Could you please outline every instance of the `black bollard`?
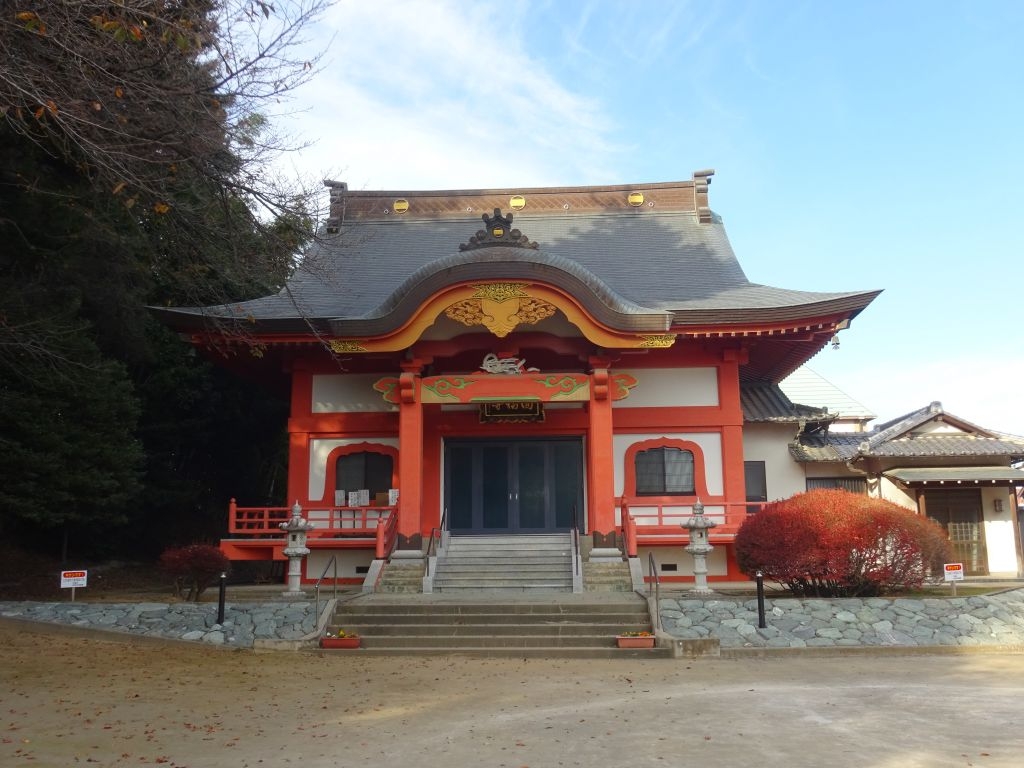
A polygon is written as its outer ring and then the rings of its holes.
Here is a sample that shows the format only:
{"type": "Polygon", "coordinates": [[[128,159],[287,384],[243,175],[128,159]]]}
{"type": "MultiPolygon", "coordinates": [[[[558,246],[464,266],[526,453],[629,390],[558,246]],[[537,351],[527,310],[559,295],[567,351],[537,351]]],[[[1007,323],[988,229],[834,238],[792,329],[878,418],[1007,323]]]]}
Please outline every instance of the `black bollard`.
{"type": "Polygon", "coordinates": [[[221,572],[219,583],[219,590],[217,624],[223,624],[225,617],[226,578],[226,573],[221,572]]]}
{"type": "Polygon", "coordinates": [[[759,569],[756,573],[757,599],[758,611],[758,628],[766,628],[764,593],[763,574],[759,569]]]}

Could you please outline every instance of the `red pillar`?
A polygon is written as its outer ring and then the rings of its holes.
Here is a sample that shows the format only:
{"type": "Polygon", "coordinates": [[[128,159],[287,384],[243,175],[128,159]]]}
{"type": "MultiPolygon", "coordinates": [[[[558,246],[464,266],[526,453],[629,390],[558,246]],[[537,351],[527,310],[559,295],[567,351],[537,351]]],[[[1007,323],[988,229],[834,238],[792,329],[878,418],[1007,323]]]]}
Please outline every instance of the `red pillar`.
{"type": "Polygon", "coordinates": [[[404,542],[421,534],[421,515],[423,480],[423,409],[418,397],[420,365],[416,364],[403,364],[404,372],[400,375],[399,396],[400,401],[399,422],[399,535],[404,542]]]}
{"type": "MultiPolygon", "coordinates": [[[[309,433],[304,431],[293,431],[289,422],[288,493],[285,506],[290,506],[297,500],[304,504],[308,501],[310,460],[309,445],[309,433]]],[[[290,417],[294,420],[310,416],[312,408],[312,376],[308,370],[299,363],[292,372],[291,408],[290,417]]]]}
{"type": "Polygon", "coordinates": [[[727,503],[734,505],[727,508],[727,513],[734,514],[744,512],[746,508],[739,503],[746,501],[744,466],[743,431],[743,417],[740,399],[739,366],[746,358],[744,350],[726,350],[723,356],[724,362],[719,369],[719,396],[723,417],[722,435],[723,485],[723,493],[727,503]]]}
{"type": "Polygon", "coordinates": [[[606,536],[614,531],[615,527],[612,402],[608,395],[608,369],[606,365],[594,368],[591,375],[591,398],[589,404],[589,415],[587,449],[589,532],[606,536]]]}

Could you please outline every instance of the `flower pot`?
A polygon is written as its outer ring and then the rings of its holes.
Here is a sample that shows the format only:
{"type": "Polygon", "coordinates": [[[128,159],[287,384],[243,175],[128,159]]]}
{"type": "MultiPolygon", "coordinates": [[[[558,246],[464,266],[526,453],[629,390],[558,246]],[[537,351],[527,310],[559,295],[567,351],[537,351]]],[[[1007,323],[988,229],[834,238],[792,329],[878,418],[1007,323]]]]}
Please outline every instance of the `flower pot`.
{"type": "Polygon", "coordinates": [[[654,648],[655,636],[616,636],[617,647],[622,648],[654,648]]]}
{"type": "Polygon", "coordinates": [[[320,639],[320,648],[331,649],[343,648],[348,649],[359,648],[361,645],[361,637],[324,637],[320,639]]]}

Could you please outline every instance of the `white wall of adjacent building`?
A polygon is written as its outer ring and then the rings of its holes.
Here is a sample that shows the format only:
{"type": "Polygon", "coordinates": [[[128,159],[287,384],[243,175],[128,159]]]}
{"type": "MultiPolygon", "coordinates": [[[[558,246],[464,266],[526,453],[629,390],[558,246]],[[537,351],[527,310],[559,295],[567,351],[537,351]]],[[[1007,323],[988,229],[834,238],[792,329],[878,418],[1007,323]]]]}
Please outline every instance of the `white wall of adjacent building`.
{"type": "Polygon", "coordinates": [[[806,490],[804,467],[795,461],[789,451],[789,445],[795,437],[796,426],[792,424],[764,423],[751,423],[744,426],[743,435],[744,461],[764,461],[767,490],[767,500],[772,501],[786,498],[806,490]]]}

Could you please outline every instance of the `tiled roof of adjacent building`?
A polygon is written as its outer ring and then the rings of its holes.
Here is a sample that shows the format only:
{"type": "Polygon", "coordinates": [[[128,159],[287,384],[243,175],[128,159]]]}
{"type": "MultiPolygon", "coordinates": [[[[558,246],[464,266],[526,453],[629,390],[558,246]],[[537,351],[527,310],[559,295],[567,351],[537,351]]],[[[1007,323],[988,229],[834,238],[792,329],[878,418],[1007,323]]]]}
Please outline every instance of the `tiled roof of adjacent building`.
{"type": "Polygon", "coordinates": [[[763,383],[761,384],[745,384],[741,387],[740,398],[745,422],[779,422],[796,423],[812,421],[824,421],[830,417],[826,409],[793,403],[777,384],[763,383]]]}
{"type": "Polygon", "coordinates": [[[925,407],[879,425],[875,430],[867,433],[818,433],[803,435],[789,448],[795,459],[802,462],[845,461],[860,457],[892,459],[982,458],[999,457],[1009,461],[1024,461],[1024,439],[987,430],[944,411],[940,403],[934,402],[925,407]],[[917,429],[930,422],[947,424],[954,428],[950,431],[921,431],[917,429]]]}
{"type": "Polygon", "coordinates": [[[780,382],[780,386],[787,396],[798,402],[813,403],[826,409],[840,419],[849,419],[866,422],[876,418],[876,414],[835,385],[807,366],[802,366],[780,382]]]}

